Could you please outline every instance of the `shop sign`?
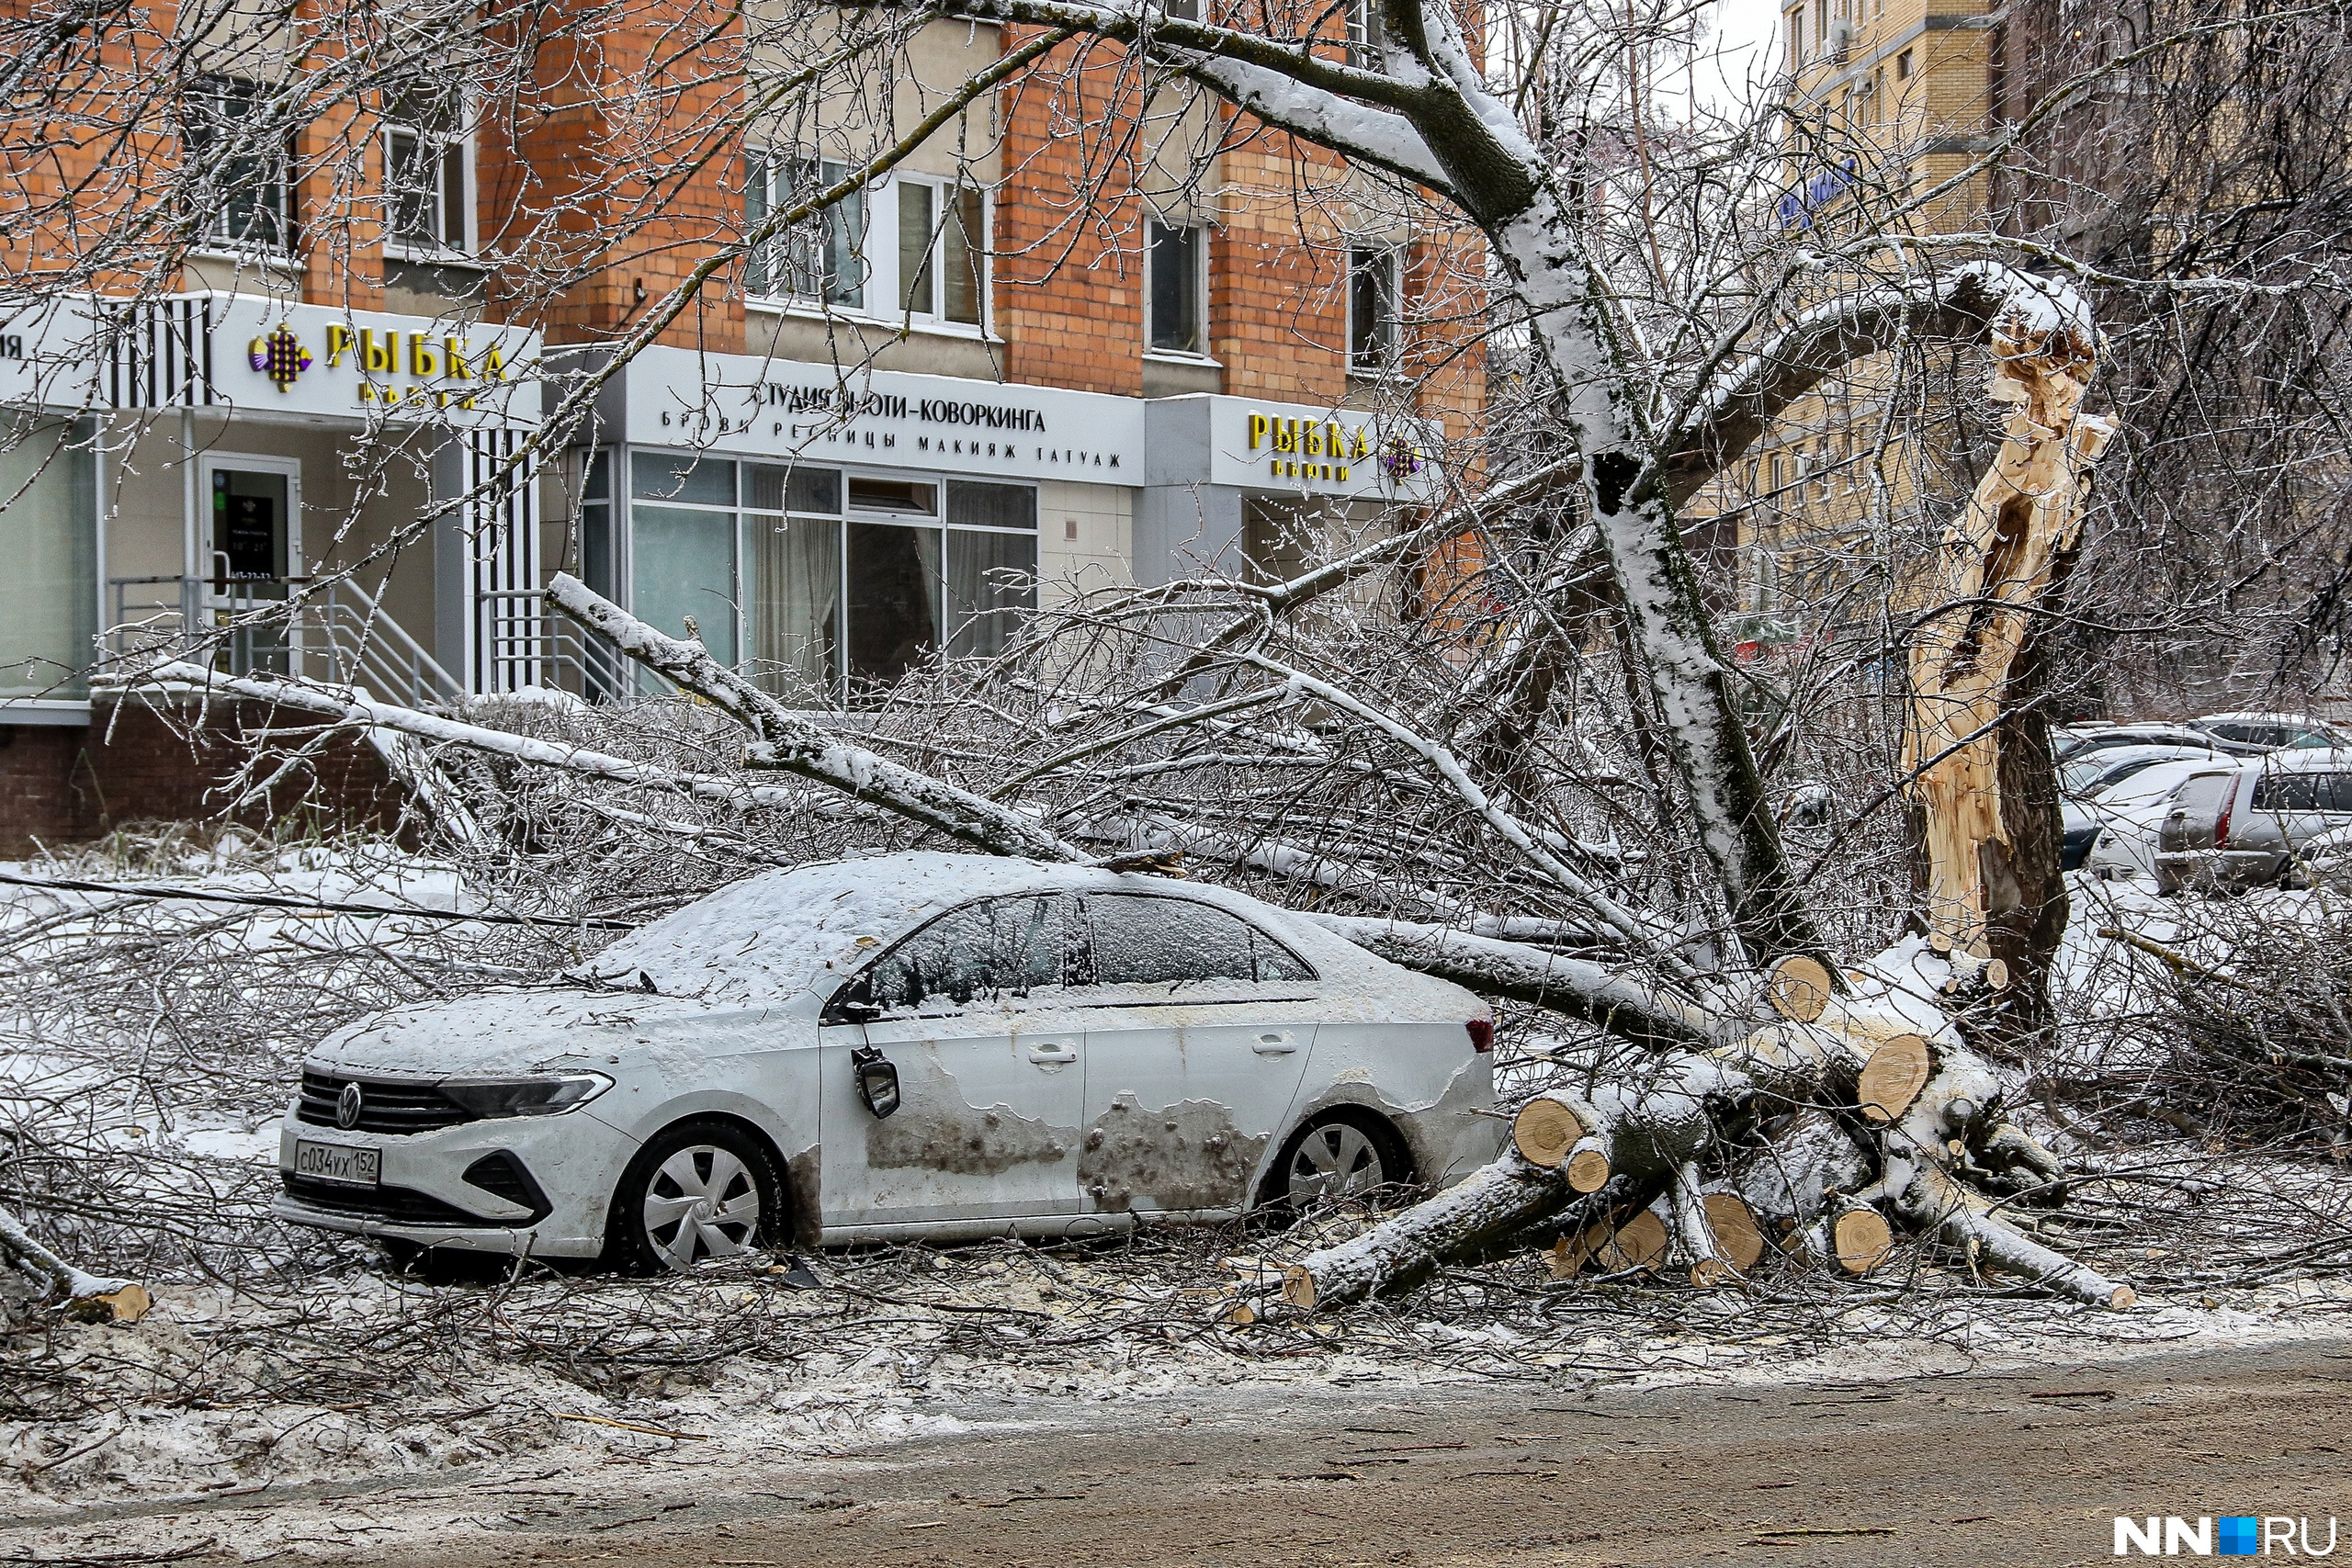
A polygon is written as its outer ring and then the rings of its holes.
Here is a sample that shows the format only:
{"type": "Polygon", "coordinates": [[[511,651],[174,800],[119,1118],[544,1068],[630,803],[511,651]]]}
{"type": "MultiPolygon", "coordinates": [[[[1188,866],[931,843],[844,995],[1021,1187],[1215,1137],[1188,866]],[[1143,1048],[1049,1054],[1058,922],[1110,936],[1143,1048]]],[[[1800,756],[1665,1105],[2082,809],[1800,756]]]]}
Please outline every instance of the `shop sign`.
{"type": "Polygon", "coordinates": [[[458,329],[433,320],[284,304],[247,296],[214,296],[211,301],[213,392],[232,404],[261,412],[444,419],[462,423],[535,423],[539,413],[536,333],[487,324],[458,329]]]}
{"type": "Polygon", "coordinates": [[[821,369],[750,356],[715,356],[660,348],[642,351],[627,372],[629,440],[651,445],[684,446],[792,460],[805,458],[1007,478],[1071,478],[1108,483],[1140,484],[1142,426],[1139,400],[1051,388],[1008,387],[905,373],[864,371],[847,382],[824,377],[821,369]]]}

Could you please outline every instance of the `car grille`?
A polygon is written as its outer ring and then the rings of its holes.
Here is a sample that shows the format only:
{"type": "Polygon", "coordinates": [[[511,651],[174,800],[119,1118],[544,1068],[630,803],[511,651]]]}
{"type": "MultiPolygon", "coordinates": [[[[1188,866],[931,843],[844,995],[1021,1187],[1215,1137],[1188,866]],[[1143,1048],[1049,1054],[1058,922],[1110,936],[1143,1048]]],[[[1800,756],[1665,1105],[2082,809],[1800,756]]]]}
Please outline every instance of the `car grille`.
{"type": "Polygon", "coordinates": [[[401,1134],[430,1131],[477,1120],[477,1115],[449,1100],[432,1082],[356,1079],[306,1070],[302,1077],[296,1120],[310,1126],[338,1127],[337,1104],[345,1083],[358,1081],[362,1095],[362,1111],[354,1130],[370,1133],[401,1134]]]}
{"type": "Polygon", "coordinates": [[[281,1173],[282,1187],[288,1195],[308,1206],[335,1213],[416,1226],[476,1228],[505,1225],[509,1223],[475,1215],[427,1194],[395,1187],[360,1188],[281,1173]]]}

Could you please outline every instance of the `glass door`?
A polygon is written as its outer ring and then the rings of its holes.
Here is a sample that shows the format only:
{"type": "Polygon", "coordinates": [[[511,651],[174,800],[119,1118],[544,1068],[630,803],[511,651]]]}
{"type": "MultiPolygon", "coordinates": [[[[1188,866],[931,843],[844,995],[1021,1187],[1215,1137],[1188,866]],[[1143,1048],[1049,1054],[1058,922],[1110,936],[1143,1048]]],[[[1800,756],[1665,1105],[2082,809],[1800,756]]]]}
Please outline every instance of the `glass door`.
{"type": "Polygon", "coordinates": [[[203,515],[198,533],[202,597],[208,624],[229,629],[217,655],[234,674],[261,671],[290,675],[297,649],[286,621],[259,619],[270,604],[287,599],[288,587],[302,572],[300,525],[300,464],[294,459],[218,454],[205,458],[199,479],[203,515]]]}

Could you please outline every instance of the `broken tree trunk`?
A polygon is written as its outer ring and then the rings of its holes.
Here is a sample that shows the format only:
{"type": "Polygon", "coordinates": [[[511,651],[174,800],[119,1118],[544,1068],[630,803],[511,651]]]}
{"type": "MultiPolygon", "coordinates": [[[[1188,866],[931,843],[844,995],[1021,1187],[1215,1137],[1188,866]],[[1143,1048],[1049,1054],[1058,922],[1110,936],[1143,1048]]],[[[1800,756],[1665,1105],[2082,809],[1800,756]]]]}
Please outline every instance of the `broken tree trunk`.
{"type": "Polygon", "coordinates": [[[146,1288],[128,1280],[96,1277],[74,1267],[34,1238],[14,1213],[0,1208],[0,1263],[6,1263],[39,1284],[46,1296],[62,1297],[68,1311],[79,1315],[134,1321],[144,1314],[152,1302],[146,1288]]]}
{"type": "Polygon", "coordinates": [[[2079,537],[2087,476],[2114,426],[2079,412],[2097,353],[2087,313],[2064,294],[2040,301],[2020,299],[1995,321],[1990,398],[2012,410],[1999,453],[1944,536],[1936,587],[1945,608],[1920,626],[1912,646],[1905,762],[1922,841],[1927,928],[1937,948],[2005,962],[2011,984],[1997,998],[1996,1012],[2030,1028],[2044,1021],[2048,971],[2066,919],[2054,776],[2040,701],[2044,681],[2035,637],[2079,537]]]}

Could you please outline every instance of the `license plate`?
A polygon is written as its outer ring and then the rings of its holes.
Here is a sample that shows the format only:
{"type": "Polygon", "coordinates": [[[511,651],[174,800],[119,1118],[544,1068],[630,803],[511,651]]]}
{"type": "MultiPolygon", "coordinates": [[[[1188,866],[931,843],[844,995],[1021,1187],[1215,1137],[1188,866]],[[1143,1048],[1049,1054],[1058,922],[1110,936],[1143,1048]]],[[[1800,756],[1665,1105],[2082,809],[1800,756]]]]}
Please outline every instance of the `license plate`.
{"type": "Polygon", "coordinates": [[[380,1178],[380,1154],[379,1150],[303,1141],[297,1141],[294,1169],[297,1175],[317,1179],[368,1187],[379,1186],[380,1178]]]}

